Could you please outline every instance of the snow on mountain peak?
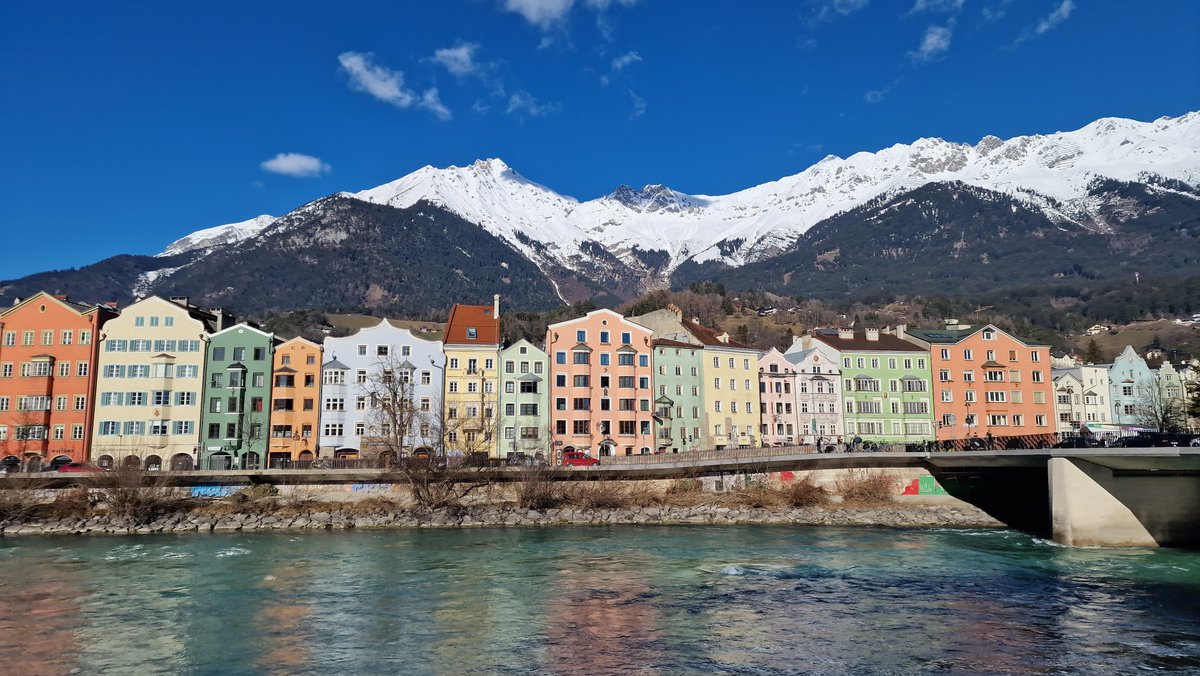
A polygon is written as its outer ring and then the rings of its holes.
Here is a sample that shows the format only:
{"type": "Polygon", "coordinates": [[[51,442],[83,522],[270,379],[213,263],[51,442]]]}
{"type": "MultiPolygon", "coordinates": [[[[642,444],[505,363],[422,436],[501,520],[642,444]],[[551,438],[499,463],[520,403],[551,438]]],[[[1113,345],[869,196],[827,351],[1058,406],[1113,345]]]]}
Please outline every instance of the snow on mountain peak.
{"type": "Polygon", "coordinates": [[[209,249],[219,245],[239,242],[255,236],[275,222],[276,217],[264,214],[245,221],[212,227],[194,232],[169,244],[158,256],[168,256],[199,249],[209,249]]]}

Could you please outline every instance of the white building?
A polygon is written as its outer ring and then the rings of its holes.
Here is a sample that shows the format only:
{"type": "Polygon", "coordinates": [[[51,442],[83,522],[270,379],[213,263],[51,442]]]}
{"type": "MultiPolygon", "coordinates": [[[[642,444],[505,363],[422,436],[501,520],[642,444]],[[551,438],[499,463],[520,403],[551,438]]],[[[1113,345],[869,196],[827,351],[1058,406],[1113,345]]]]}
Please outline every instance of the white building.
{"type": "Polygon", "coordinates": [[[413,414],[405,418],[411,422],[403,437],[402,452],[438,450],[441,427],[442,389],[445,360],[441,340],[429,340],[397,327],[384,318],[375,326],[361,329],[348,337],[326,337],[323,350],[328,360],[322,367],[320,434],[320,456],[372,458],[391,449],[372,448],[371,438],[393,434],[381,414],[380,386],[394,377],[399,384],[394,389],[408,397],[413,414]]]}

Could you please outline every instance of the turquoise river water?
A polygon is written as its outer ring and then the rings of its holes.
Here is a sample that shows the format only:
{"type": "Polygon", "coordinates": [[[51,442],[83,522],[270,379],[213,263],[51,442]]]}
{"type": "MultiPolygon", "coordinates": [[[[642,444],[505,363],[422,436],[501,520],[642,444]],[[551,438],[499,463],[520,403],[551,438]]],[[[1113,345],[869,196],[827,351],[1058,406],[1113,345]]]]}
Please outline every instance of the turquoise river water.
{"type": "Polygon", "coordinates": [[[1063,548],[1013,531],[850,529],[765,526],[632,526],[524,529],[403,530],[134,536],[18,537],[0,539],[0,674],[486,674],[661,673],[784,674],[807,673],[1117,673],[1167,671],[1200,673],[1200,552],[1063,548]]]}

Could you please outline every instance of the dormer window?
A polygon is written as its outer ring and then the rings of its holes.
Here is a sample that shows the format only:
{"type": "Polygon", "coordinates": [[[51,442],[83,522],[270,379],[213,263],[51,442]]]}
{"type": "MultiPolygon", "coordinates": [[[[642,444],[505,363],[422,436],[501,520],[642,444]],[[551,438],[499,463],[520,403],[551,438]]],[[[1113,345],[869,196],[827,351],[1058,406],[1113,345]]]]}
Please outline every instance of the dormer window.
{"type": "Polygon", "coordinates": [[[467,327],[467,339],[472,340],[477,339],[477,331],[476,327],[467,327]]]}
{"type": "Polygon", "coordinates": [[[995,330],[988,329],[983,331],[982,336],[983,340],[988,341],[995,340],[996,334],[995,330]]]}

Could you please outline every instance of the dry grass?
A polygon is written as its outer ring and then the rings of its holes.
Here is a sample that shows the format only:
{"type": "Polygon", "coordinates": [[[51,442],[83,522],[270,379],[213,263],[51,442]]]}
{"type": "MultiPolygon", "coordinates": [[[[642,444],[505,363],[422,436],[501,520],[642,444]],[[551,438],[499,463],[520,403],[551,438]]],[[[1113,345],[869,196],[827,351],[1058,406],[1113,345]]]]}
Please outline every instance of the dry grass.
{"type": "Polygon", "coordinates": [[[516,499],[518,506],[525,509],[540,510],[558,508],[568,503],[571,497],[570,492],[564,481],[560,481],[561,475],[559,471],[550,467],[545,468],[533,468],[524,473],[522,481],[516,486],[516,499]]]}
{"type": "Polygon", "coordinates": [[[31,489],[1,489],[0,494],[0,524],[13,524],[23,522],[35,514],[42,506],[43,501],[36,491],[31,489]]]}
{"type": "Polygon", "coordinates": [[[810,474],[794,480],[782,486],[779,490],[785,502],[792,507],[798,508],[818,506],[826,504],[830,501],[830,496],[828,491],[814,480],[810,474]]]}
{"type": "Polygon", "coordinates": [[[844,502],[866,504],[875,504],[893,502],[897,493],[897,482],[893,477],[881,471],[865,469],[854,469],[846,472],[835,484],[838,493],[842,498],[844,502]]]}
{"type": "Polygon", "coordinates": [[[119,467],[104,475],[99,482],[102,487],[99,492],[109,514],[134,525],[144,525],[170,513],[181,511],[193,506],[183,490],[168,486],[166,477],[154,475],[147,477],[147,473],[135,468],[119,467]]]}
{"type": "Polygon", "coordinates": [[[70,488],[57,491],[55,498],[48,506],[49,515],[54,518],[77,518],[89,515],[95,508],[101,499],[86,486],[75,486],[70,488]]]}

